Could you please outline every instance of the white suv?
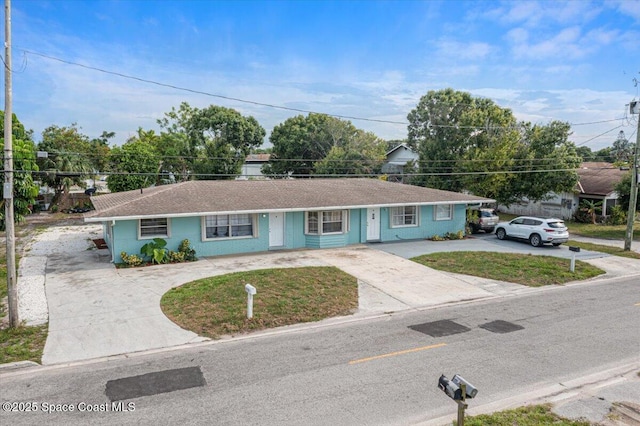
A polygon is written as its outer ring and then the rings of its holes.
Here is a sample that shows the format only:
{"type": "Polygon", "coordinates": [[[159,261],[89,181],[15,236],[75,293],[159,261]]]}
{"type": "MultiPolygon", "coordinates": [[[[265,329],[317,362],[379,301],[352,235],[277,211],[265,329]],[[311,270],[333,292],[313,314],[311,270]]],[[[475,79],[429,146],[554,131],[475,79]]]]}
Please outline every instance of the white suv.
{"type": "Polygon", "coordinates": [[[520,216],[508,222],[502,222],[497,225],[495,233],[498,239],[502,240],[506,238],[510,238],[528,240],[532,246],[537,247],[541,246],[546,243],[550,243],[557,246],[568,241],[569,237],[568,229],[565,225],[563,220],[554,218],[550,219],[546,219],[535,217],[520,216]]]}

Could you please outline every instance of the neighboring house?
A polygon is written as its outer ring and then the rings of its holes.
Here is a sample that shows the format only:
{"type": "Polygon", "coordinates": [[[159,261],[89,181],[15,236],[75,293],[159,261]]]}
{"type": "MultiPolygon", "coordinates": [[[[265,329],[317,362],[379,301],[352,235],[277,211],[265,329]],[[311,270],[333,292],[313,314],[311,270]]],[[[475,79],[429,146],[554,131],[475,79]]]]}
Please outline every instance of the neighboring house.
{"type": "Polygon", "coordinates": [[[402,143],[386,153],[386,162],[382,167],[382,173],[389,175],[391,181],[402,181],[402,177],[405,165],[411,161],[417,163],[419,159],[419,155],[406,144],[402,143]]]}
{"type": "Polygon", "coordinates": [[[258,178],[264,179],[267,178],[263,175],[261,170],[263,165],[269,162],[270,154],[249,154],[246,158],[244,163],[242,167],[241,175],[236,178],[239,180],[255,179],[258,178]]]}
{"type": "Polygon", "coordinates": [[[605,215],[609,215],[613,206],[617,203],[618,195],[615,191],[615,186],[628,171],[620,169],[609,163],[603,162],[584,162],[578,170],[579,180],[574,192],[557,194],[552,193],[550,199],[539,202],[534,202],[523,200],[508,207],[500,205],[499,211],[519,215],[527,215],[568,219],[572,218],[577,212],[582,201],[587,200],[602,202],[602,210],[605,215]]]}
{"type": "Polygon", "coordinates": [[[452,192],[363,178],[337,179],[305,179],[190,181],[138,190],[100,195],[91,198],[96,210],[85,215],[85,222],[102,222],[104,238],[116,263],[123,262],[119,253],[138,254],[142,245],[152,238],[159,237],[167,240],[167,249],[176,250],[182,239],[188,239],[199,257],[266,251],[275,249],[328,248],[368,242],[383,242],[426,238],[465,230],[466,205],[495,201],[479,197],[452,192]]]}

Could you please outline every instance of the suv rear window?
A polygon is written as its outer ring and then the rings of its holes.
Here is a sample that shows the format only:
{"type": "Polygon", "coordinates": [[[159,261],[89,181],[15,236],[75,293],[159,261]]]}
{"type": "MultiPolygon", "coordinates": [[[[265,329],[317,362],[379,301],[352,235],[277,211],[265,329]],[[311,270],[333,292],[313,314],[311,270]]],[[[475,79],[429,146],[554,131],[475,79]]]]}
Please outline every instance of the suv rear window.
{"type": "Polygon", "coordinates": [[[494,215],[489,211],[480,211],[480,217],[493,217],[494,215]]]}
{"type": "Polygon", "coordinates": [[[562,221],[551,221],[546,223],[552,228],[564,228],[565,226],[564,222],[562,221]]]}

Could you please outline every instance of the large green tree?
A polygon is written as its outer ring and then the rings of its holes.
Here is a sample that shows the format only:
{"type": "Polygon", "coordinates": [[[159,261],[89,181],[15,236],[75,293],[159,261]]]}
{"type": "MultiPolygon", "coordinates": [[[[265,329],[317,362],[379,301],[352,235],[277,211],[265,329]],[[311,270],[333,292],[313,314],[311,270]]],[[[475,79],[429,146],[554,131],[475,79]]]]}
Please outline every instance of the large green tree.
{"type": "Polygon", "coordinates": [[[386,143],[372,134],[356,128],[350,121],[340,119],[323,114],[310,113],[306,116],[300,115],[290,118],[274,128],[270,136],[270,141],[273,146],[269,163],[263,166],[263,174],[273,177],[285,177],[290,176],[307,177],[314,174],[353,174],[372,173],[378,171],[386,149],[386,143]]]}
{"type": "Polygon", "coordinates": [[[163,130],[160,136],[162,147],[158,150],[163,157],[163,170],[170,171],[180,180],[191,178],[202,179],[232,179],[239,174],[246,157],[250,152],[262,144],[266,133],[255,118],[242,116],[239,112],[233,109],[212,105],[203,109],[194,108],[184,101],[178,109],[173,108],[164,118],[158,121],[163,130]]]}
{"type": "Polygon", "coordinates": [[[159,172],[160,160],[151,140],[159,137],[152,131],[146,131],[139,127],[137,135],[130,138],[126,143],[119,147],[112,148],[109,156],[110,164],[110,173],[107,179],[107,186],[111,192],[119,192],[144,188],[156,184],[159,172]]]}
{"type": "Polygon", "coordinates": [[[75,123],[68,127],[60,127],[53,125],[45,129],[42,134],[42,141],[38,144],[37,149],[47,153],[47,158],[38,158],[38,164],[41,171],[40,176],[43,183],[54,189],[55,193],[51,206],[64,202],[64,198],[68,197],[70,187],[76,185],[82,188],[86,187],[85,180],[94,174],[95,170],[92,160],[95,156],[89,138],[82,133],[75,123]]]}
{"type": "MultiPolygon", "coordinates": [[[[13,177],[13,192],[12,196],[14,209],[14,221],[17,223],[23,221],[25,216],[31,212],[31,207],[34,203],[39,191],[38,185],[34,182],[33,173],[38,171],[38,167],[36,161],[35,145],[32,140],[32,131],[26,131],[14,113],[12,116],[12,146],[13,168],[14,172],[13,177]]],[[[0,230],[5,230],[4,185],[5,180],[4,165],[4,149],[0,157],[3,171],[0,175],[0,230]]],[[[4,111],[0,111],[0,144],[4,147],[4,111]]]]}
{"type": "Polygon", "coordinates": [[[358,129],[353,133],[351,133],[349,137],[339,140],[331,147],[325,158],[315,163],[314,168],[314,174],[351,175],[368,175],[380,173],[382,165],[386,159],[387,143],[372,133],[358,129]]]}
{"type": "Polygon", "coordinates": [[[408,116],[408,144],[418,151],[420,157],[417,177],[413,179],[414,183],[451,191],[469,191],[477,195],[493,198],[503,204],[510,204],[524,197],[534,200],[542,200],[552,192],[571,191],[577,180],[575,169],[579,166],[581,159],[576,153],[574,144],[568,141],[570,130],[568,123],[552,122],[547,125],[532,125],[528,123],[518,123],[510,110],[499,106],[489,99],[472,97],[469,93],[445,89],[438,91],[431,91],[422,97],[416,108],[408,116]]]}

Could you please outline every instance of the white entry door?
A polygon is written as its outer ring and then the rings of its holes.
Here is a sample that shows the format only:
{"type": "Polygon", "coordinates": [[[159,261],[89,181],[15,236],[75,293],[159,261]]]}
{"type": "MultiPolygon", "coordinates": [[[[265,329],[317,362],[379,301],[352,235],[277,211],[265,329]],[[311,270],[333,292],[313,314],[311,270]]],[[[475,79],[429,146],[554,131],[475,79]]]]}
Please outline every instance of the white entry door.
{"type": "Polygon", "coordinates": [[[270,213],[269,218],[269,247],[280,247],[284,246],[284,219],[285,213],[270,213]]]}
{"type": "Polygon", "coordinates": [[[367,241],[380,241],[380,208],[368,208],[367,225],[367,241]]]}

